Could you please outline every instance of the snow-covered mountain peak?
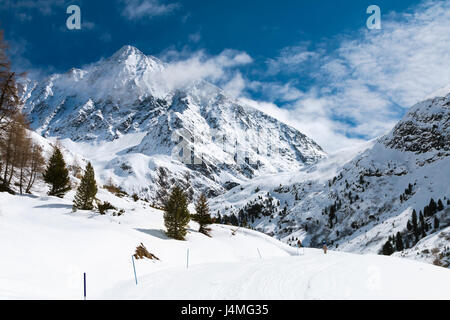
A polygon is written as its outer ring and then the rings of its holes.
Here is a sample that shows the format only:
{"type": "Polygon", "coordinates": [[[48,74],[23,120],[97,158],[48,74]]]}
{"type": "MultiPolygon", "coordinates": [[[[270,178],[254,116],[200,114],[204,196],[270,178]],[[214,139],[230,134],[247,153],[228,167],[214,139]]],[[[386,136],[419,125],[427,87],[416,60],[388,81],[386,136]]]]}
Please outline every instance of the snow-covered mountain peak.
{"type": "MultiPolygon", "coordinates": [[[[326,153],[314,141],[295,129],[231,97],[215,85],[203,80],[185,80],[191,78],[172,72],[166,72],[171,66],[143,53],[132,46],[124,46],[108,59],[103,59],[82,69],[72,69],[64,74],[56,74],[30,88],[24,96],[26,101],[24,111],[30,115],[33,129],[47,137],[56,137],[82,143],[91,143],[97,146],[107,144],[128,135],[138,135],[141,139],[129,140],[119,149],[113,152],[106,149],[100,170],[107,168],[109,177],[114,176],[116,181],[120,181],[134,189],[148,189],[149,184],[154,190],[155,172],[162,167],[181,176],[189,170],[197,177],[196,190],[205,189],[216,195],[224,191],[228,182],[238,183],[263,174],[300,169],[319,160],[326,153]],[[187,163],[174,156],[174,151],[181,146],[183,156],[187,149],[194,150],[193,158],[199,160],[195,163],[187,163]],[[187,145],[180,144],[176,136],[182,136],[187,145]]],[[[80,153],[90,159],[90,154],[83,153],[83,148],[80,153]]]]}
{"type": "Polygon", "coordinates": [[[138,49],[132,46],[126,45],[120,49],[109,58],[103,61],[96,63],[97,68],[102,66],[111,67],[111,65],[116,66],[126,67],[126,69],[134,73],[143,73],[156,72],[161,71],[164,67],[163,62],[156,58],[150,55],[146,55],[138,49]]]}
{"type": "Polygon", "coordinates": [[[113,54],[111,58],[116,60],[125,59],[130,56],[144,56],[144,53],[137,48],[133,46],[129,45],[124,45],[123,47],[119,49],[116,53],[113,54]]]}

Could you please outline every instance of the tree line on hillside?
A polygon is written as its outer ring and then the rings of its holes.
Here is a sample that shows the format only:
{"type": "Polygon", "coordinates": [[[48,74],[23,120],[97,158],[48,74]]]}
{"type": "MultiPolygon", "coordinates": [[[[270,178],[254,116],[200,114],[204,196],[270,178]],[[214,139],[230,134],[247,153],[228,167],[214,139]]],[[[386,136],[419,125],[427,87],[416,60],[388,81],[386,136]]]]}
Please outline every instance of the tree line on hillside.
{"type": "MultiPolygon", "coordinates": [[[[433,230],[435,231],[440,229],[440,220],[436,214],[444,210],[444,202],[439,198],[437,202],[431,197],[429,204],[424,206],[423,210],[420,210],[418,215],[416,209],[412,210],[411,217],[407,222],[406,229],[394,235],[391,235],[383,246],[381,252],[385,255],[390,255],[397,251],[401,251],[415,246],[419,241],[427,236],[429,231],[433,230]]],[[[450,205],[450,199],[447,199],[446,205],[450,205]]]]}

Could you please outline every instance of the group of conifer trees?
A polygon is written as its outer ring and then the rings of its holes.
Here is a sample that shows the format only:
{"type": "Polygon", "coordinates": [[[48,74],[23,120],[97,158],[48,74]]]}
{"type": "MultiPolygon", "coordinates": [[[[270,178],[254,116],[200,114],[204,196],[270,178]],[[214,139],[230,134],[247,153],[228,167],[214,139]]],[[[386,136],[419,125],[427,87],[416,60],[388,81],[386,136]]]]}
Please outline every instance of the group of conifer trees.
{"type": "Polygon", "coordinates": [[[187,232],[188,224],[191,219],[199,223],[199,232],[208,235],[210,230],[207,226],[213,222],[209,212],[209,208],[205,194],[201,194],[195,205],[196,214],[190,215],[188,208],[188,204],[187,196],[180,186],[175,185],[168,196],[163,200],[164,204],[164,220],[166,228],[166,233],[168,237],[179,240],[184,240],[187,232]]]}
{"type": "MultiPolygon", "coordinates": [[[[402,251],[403,249],[412,247],[421,239],[427,236],[428,231],[433,229],[437,231],[440,227],[440,222],[436,214],[444,209],[444,204],[440,198],[437,202],[431,197],[429,204],[424,207],[423,212],[421,209],[418,215],[417,212],[414,208],[410,218],[407,222],[406,230],[402,232],[397,232],[397,234],[389,237],[389,238],[382,248],[382,253],[385,255],[390,255],[397,251],[402,251]]],[[[447,204],[450,204],[450,201],[447,200],[447,204]]],[[[407,188],[411,190],[411,187],[407,188]]]]}
{"type": "MultiPolygon", "coordinates": [[[[45,171],[43,175],[45,182],[50,186],[48,194],[62,198],[71,188],[69,173],[67,166],[62,153],[60,147],[56,146],[49,160],[45,171]]],[[[94,201],[98,190],[95,178],[94,170],[90,162],[88,162],[85,169],[84,174],[81,178],[80,184],[77,188],[73,203],[73,208],[83,210],[94,210],[94,201]]]]}

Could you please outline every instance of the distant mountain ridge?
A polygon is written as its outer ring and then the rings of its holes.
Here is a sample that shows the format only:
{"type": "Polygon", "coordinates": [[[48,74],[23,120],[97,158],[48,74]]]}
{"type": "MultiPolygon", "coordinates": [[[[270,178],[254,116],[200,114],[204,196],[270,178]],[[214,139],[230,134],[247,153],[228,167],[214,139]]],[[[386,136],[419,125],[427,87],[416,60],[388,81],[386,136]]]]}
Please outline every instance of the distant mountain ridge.
{"type": "MultiPolygon", "coordinates": [[[[209,190],[213,196],[224,192],[228,183],[238,183],[262,174],[298,169],[315,162],[326,155],[320,146],[299,131],[269,116],[230,97],[220,89],[205,81],[196,81],[174,86],[163,76],[167,65],[154,57],[145,55],[134,47],[125,46],[109,58],[92,64],[83,69],[72,69],[64,74],[55,74],[38,83],[29,83],[25,88],[23,96],[25,101],[23,111],[29,115],[32,128],[45,137],[56,137],[78,143],[96,145],[120,141],[131,133],[140,137],[123,145],[122,149],[97,165],[100,170],[107,169],[102,178],[108,179],[108,175],[145,196],[154,197],[158,168],[163,167],[177,179],[187,173],[196,179],[193,183],[195,190],[209,190]],[[191,150],[197,160],[191,163],[182,163],[175,154],[181,138],[184,142],[182,152],[191,150]],[[136,154],[145,155],[137,160],[136,154]]],[[[185,160],[191,156],[183,154],[185,160]]]]}

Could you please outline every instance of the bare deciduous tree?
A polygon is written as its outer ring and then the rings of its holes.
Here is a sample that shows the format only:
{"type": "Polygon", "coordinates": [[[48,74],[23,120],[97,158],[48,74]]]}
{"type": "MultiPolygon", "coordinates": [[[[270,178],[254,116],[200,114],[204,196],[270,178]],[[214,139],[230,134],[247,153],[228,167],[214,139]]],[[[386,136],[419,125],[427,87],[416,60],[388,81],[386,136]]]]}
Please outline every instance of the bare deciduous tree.
{"type": "Polygon", "coordinates": [[[8,47],[4,39],[2,30],[0,30],[0,131],[4,130],[8,125],[8,123],[12,116],[17,112],[21,102],[19,97],[17,84],[16,81],[16,73],[11,71],[11,64],[6,52],[8,47]]]}
{"type": "Polygon", "coordinates": [[[4,165],[3,172],[3,189],[9,189],[16,168],[21,168],[22,162],[26,163],[26,157],[24,149],[27,142],[26,129],[27,123],[25,118],[20,112],[10,117],[2,138],[0,141],[0,154],[3,160],[4,165]]]}
{"type": "Polygon", "coordinates": [[[42,148],[40,145],[33,143],[31,149],[31,155],[30,159],[29,170],[28,181],[25,193],[30,193],[32,187],[35,181],[38,174],[42,174],[45,168],[45,160],[43,156],[42,148]]]}

